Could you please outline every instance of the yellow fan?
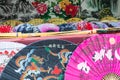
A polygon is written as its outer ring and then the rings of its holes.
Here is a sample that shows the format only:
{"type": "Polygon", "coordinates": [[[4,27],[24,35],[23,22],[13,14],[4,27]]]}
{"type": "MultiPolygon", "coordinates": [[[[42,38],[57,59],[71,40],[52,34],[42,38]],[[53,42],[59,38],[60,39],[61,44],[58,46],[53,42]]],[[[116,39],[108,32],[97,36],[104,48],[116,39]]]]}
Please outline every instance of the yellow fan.
{"type": "Polygon", "coordinates": [[[74,22],[78,22],[82,20],[83,19],[77,18],[71,18],[67,20],[65,20],[69,23],[74,22]]]}
{"type": "Polygon", "coordinates": [[[117,22],[119,21],[115,18],[111,16],[107,16],[103,18],[102,17],[101,22],[117,22]]]}
{"type": "Polygon", "coordinates": [[[18,25],[24,23],[18,20],[8,20],[6,21],[5,21],[1,24],[5,25],[9,25],[13,27],[17,26],[18,25]]]}
{"type": "Polygon", "coordinates": [[[43,19],[35,18],[36,19],[32,19],[27,23],[34,25],[38,25],[44,23],[44,20],[43,19]]]}
{"type": "Polygon", "coordinates": [[[67,23],[64,19],[60,18],[52,18],[47,21],[50,23],[52,23],[58,25],[62,24],[67,23]]]}

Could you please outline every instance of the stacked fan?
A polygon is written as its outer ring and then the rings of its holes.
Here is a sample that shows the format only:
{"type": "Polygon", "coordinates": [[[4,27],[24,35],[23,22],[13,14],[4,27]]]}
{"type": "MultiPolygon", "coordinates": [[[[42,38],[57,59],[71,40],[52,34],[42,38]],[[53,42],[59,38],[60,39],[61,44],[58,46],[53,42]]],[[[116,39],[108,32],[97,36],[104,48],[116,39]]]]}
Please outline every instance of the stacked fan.
{"type": "Polygon", "coordinates": [[[7,65],[2,74],[0,78],[0,80],[63,80],[64,76],[64,72],[66,68],[66,64],[67,64],[69,59],[72,54],[72,53],[76,47],[77,46],[73,43],[67,41],[61,40],[51,39],[49,40],[45,40],[36,42],[29,45],[17,53],[10,61],[7,65]]]}
{"type": "Polygon", "coordinates": [[[52,39],[48,40],[39,41],[31,44],[26,47],[17,53],[9,62],[5,68],[0,78],[0,80],[120,80],[120,37],[119,35],[109,34],[104,34],[100,35],[97,35],[93,36],[88,39],[84,41],[76,47],[77,46],[73,43],[67,41],[61,40],[52,39]]]}

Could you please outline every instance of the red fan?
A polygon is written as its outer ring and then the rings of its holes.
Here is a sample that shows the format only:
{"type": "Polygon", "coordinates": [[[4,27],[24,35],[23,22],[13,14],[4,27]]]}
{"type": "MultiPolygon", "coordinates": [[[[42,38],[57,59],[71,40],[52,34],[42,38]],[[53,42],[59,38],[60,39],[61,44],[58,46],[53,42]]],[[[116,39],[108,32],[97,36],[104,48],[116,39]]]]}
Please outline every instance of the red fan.
{"type": "Polygon", "coordinates": [[[73,53],[70,59],[66,69],[65,76],[64,80],[120,80],[120,36],[112,34],[103,34],[105,35],[100,35],[94,36],[86,40],[77,47],[73,53]]]}

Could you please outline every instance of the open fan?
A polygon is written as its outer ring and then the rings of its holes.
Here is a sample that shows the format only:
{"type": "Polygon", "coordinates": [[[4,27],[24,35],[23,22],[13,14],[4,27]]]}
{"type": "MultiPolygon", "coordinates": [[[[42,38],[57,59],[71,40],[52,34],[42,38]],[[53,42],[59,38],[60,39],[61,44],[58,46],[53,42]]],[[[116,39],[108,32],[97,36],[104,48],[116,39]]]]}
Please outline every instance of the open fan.
{"type": "Polygon", "coordinates": [[[63,80],[120,80],[120,36],[119,36],[112,34],[105,34],[101,35],[97,35],[90,38],[86,40],[77,47],[73,53],[70,59],[65,72],[65,79],[63,80]]]}
{"type": "Polygon", "coordinates": [[[51,39],[49,40],[45,40],[33,43],[34,44],[29,45],[16,54],[10,61],[4,70],[1,76],[0,80],[63,80],[64,73],[66,65],[69,59],[72,54],[72,52],[76,47],[76,45],[70,42],[61,40],[51,39]]]}
{"type": "Polygon", "coordinates": [[[19,51],[26,46],[25,44],[14,42],[0,42],[0,76],[2,72],[6,65],[13,56],[19,51]]]}

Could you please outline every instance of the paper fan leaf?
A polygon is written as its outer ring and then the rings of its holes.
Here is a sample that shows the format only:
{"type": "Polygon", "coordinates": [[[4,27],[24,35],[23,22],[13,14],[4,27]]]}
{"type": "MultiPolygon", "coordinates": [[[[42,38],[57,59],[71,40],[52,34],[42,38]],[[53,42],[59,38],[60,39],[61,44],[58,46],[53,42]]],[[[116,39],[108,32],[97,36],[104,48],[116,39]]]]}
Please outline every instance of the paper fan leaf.
{"type": "Polygon", "coordinates": [[[4,69],[6,65],[13,56],[19,51],[26,46],[25,44],[14,42],[0,42],[0,76],[1,74],[4,69]]]}
{"type": "Polygon", "coordinates": [[[8,80],[27,80],[25,79],[30,80],[56,80],[62,78],[63,78],[64,72],[66,68],[66,64],[67,64],[69,59],[72,54],[73,51],[76,47],[76,45],[70,42],[62,40],[51,39],[49,40],[45,40],[36,42],[29,45],[16,54],[10,61],[4,70],[1,76],[1,79],[8,80]]]}
{"type": "Polygon", "coordinates": [[[65,80],[102,80],[106,75],[111,74],[117,75],[120,76],[120,71],[119,73],[120,66],[119,61],[120,63],[120,36],[112,34],[103,34],[105,35],[100,35],[94,36],[84,41],[76,48],[71,57],[67,66],[65,74],[65,80]]]}

